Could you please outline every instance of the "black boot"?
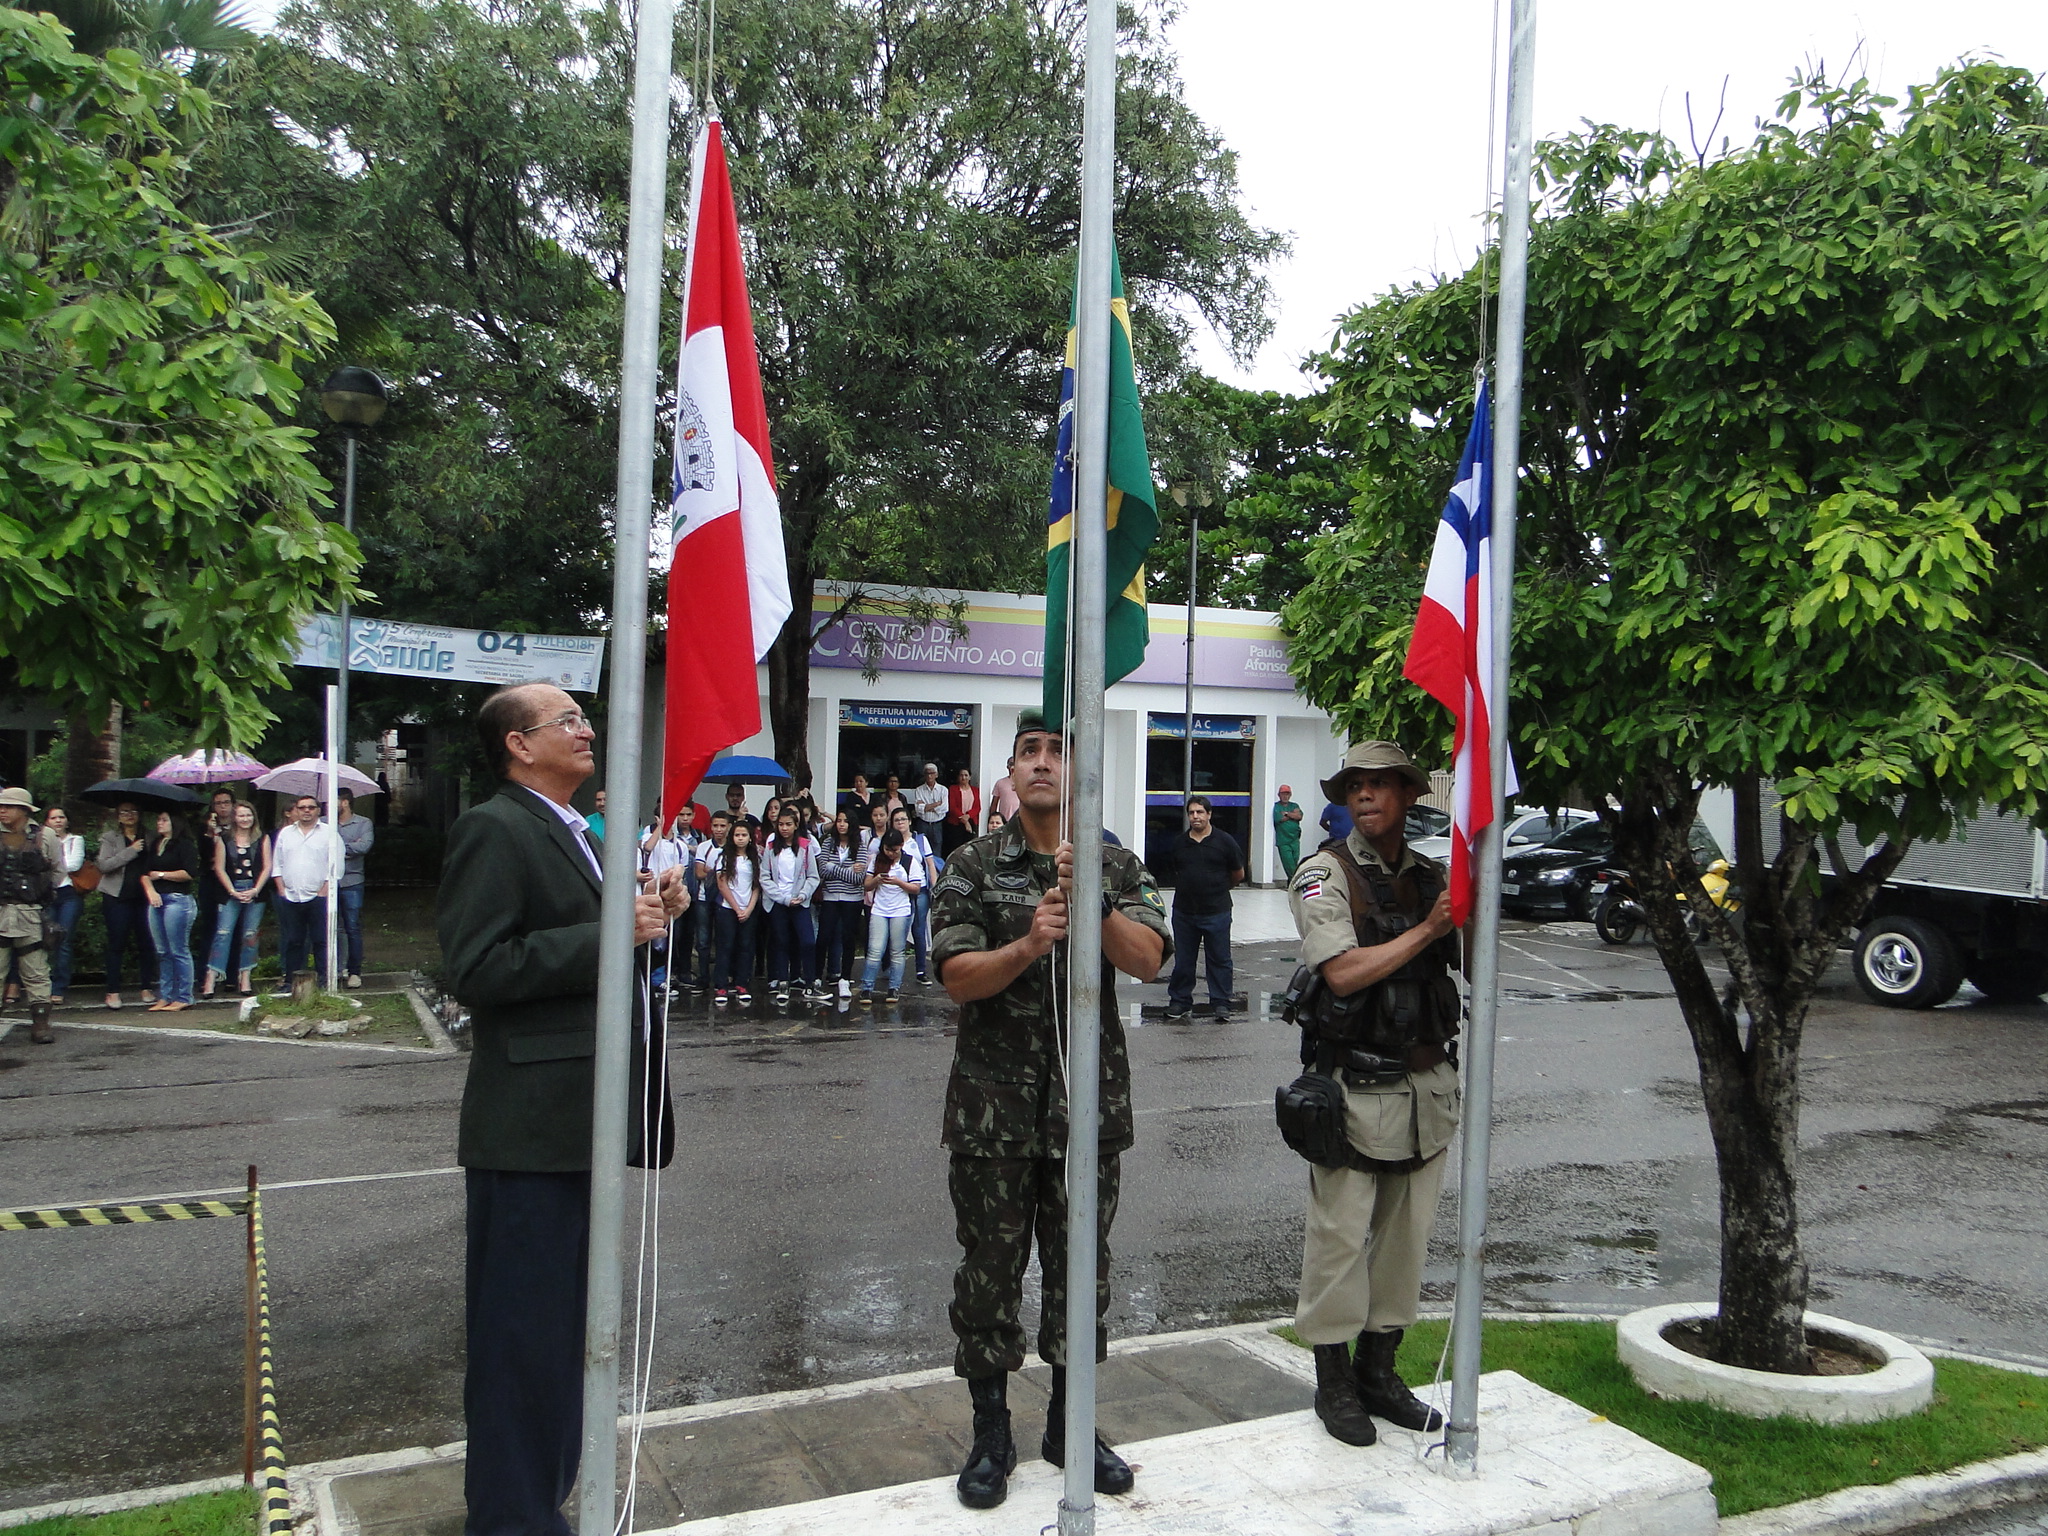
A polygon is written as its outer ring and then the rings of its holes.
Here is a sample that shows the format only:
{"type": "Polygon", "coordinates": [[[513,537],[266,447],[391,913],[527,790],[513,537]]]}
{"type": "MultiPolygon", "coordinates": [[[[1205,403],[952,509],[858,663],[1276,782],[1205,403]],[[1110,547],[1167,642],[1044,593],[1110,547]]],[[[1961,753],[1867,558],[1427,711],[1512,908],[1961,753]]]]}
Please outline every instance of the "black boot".
{"type": "Polygon", "coordinates": [[[1359,1400],[1367,1412],[1403,1428],[1420,1432],[1433,1432],[1443,1427],[1443,1416],[1419,1400],[1395,1371],[1395,1358],[1404,1330],[1395,1329],[1382,1332],[1362,1331],[1358,1337],[1352,1368],[1359,1400]]]}
{"type": "MultiPolygon", "coordinates": [[[[1067,1372],[1064,1366],[1053,1366],[1052,1385],[1041,1451],[1043,1458],[1054,1467],[1064,1467],[1064,1414],[1067,1372]]],[[[1094,1489],[1098,1494],[1119,1495],[1130,1492],[1134,1484],[1133,1474],[1128,1464],[1097,1433],[1094,1451],[1094,1489]]]]}
{"type": "Polygon", "coordinates": [[[974,1440],[966,1463],[955,1484],[961,1502],[969,1508],[988,1509],[1000,1505],[1006,1498],[1008,1477],[1015,1469],[1017,1457],[1006,1399],[1007,1374],[1002,1372],[967,1380],[974,1411],[974,1440]]]}
{"type": "Polygon", "coordinates": [[[1329,1434],[1345,1443],[1356,1446],[1369,1446],[1376,1442],[1377,1432],[1360,1399],[1352,1374],[1349,1350],[1341,1344],[1313,1346],[1317,1380],[1314,1408],[1329,1434]]]}
{"type": "Polygon", "coordinates": [[[46,1044],[55,1042],[50,1023],[51,1004],[45,1002],[31,1004],[30,1011],[31,1022],[30,1031],[30,1042],[37,1044],[46,1044]]]}

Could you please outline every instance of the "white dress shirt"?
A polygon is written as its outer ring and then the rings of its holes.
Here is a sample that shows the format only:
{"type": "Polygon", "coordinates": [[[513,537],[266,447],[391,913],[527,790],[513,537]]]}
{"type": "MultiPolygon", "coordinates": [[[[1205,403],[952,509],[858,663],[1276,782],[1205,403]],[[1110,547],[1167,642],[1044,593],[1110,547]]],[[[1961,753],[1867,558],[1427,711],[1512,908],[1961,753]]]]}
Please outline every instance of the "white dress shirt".
{"type": "Polygon", "coordinates": [[[344,850],[340,839],[331,827],[317,822],[309,829],[303,829],[295,822],[281,829],[275,836],[273,875],[280,883],[286,899],[296,902],[310,901],[320,896],[322,886],[338,881],[343,866],[344,850]]]}
{"type": "Polygon", "coordinates": [[[601,884],[603,876],[602,865],[587,835],[589,824],[585,817],[571,807],[552,800],[536,791],[537,796],[574,832],[577,844],[582,850],[589,865],[601,884]]]}

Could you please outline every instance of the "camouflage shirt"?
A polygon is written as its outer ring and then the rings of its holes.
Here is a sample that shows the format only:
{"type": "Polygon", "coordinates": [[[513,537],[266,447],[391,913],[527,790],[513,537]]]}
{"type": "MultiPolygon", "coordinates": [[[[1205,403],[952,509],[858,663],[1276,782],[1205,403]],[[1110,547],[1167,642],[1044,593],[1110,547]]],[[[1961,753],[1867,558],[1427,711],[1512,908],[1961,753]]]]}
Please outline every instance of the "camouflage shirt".
{"type": "MultiPolygon", "coordinates": [[[[1054,963],[1060,965],[1060,1002],[1064,1000],[1066,946],[1034,961],[998,995],[963,1005],[941,1143],[957,1155],[1010,1158],[1062,1156],[1067,1143],[1066,1092],[1053,1013],[1054,963]]],[[[1028,934],[1039,898],[1055,882],[1055,858],[1030,852],[1020,821],[958,848],[934,889],[931,913],[933,969],[938,972],[953,955],[999,948],[1028,934]]],[[[1128,1055],[1115,998],[1115,971],[1106,959],[1102,966],[1100,1148],[1105,1153],[1126,1151],[1134,1142],[1128,1055]]],[[[1155,881],[1135,855],[1122,847],[1103,847],[1103,888],[1117,910],[1160,935],[1170,958],[1172,946],[1164,905],[1155,881]]]]}

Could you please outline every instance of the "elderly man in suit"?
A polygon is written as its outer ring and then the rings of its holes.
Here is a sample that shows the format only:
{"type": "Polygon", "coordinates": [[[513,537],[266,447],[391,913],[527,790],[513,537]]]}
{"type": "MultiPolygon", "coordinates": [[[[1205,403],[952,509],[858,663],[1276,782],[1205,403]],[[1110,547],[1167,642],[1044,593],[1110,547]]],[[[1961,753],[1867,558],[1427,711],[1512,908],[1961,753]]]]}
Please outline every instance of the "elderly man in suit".
{"type": "MultiPolygon", "coordinates": [[[[473,1043],[460,1119],[458,1160],[466,1170],[468,1359],[463,1398],[468,1428],[465,1536],[568,1536],[561,1506],[574,1485],[580,1448],[602,867],[597,844],[568,800],[594,769],[591,726],[569,694],[546,684],[500,688],[478,712],[478,733],[501,790],[457,819],[449,837],[436,922],[451,992],[470,1010],[473,1043]]],[[[674,1146],[661,1037],[637,1017],[632,1023],[634,1102],[631,1163],[663,1165],[674,1146]]],[[[642,890],[635,904],[635,938],[641,946],[663,933],[688,900],[672,871],[659,890],[642,890]]]]}

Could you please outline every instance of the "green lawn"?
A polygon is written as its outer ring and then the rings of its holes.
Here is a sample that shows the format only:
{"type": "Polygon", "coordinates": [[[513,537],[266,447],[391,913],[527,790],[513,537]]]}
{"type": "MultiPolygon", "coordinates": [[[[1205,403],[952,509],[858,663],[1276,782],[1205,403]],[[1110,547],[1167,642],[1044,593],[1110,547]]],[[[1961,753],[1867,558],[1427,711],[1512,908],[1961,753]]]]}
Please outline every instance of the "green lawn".
{"type": "Polygon", "coordinates": [[[252,1536],[259,1502],[254,1490],[235,1489],[94,1517],[59,1517],[14,1527],[14,1536],[252,1536]]]}
{"type": "MultiPolygon", "coordinates": [[[[1959,1361],[1935,1360],[1936,1392],[1931,1407],[1911,1417],[1864,1425],[1825,1426],[1791,1418],[1751,1419],[1702,1404],[1656,1399],[1641,1390],[1617,1357],[1614,1324],[1602,1322],[1489,1322],[1484,1329],[1483,1369],[1509,1369],[1703,1467],[1713,1475],[1720,1513],[1725,1517],[1816,1497],[1846,1486],[1883,1484],[2048,1445],[2048,1379],[1959,1361]]],[[[1419,1384],[1433,1377],[1449,1324],[1433,1319],[1408,1330],[1397,1363],[1404,1377],[1419,1384]]]]}

